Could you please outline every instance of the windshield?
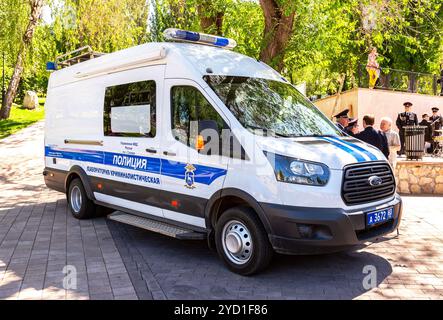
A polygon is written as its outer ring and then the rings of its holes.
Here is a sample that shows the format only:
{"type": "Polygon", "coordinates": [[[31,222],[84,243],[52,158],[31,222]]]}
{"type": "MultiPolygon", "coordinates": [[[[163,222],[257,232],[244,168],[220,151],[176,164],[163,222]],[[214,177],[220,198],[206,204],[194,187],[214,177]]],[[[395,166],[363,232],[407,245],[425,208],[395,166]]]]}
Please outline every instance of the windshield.
{"type": "Polygon", "coordinates": [[[212,75],[210,76],[204,76],[204,79],[228,108],[244,127],[254,132],[261,131],[274,133],[277,136],[290,137],[313,136],[336,136],[341,134],[335,125],[331,122],[309,101],[296,89],[290,84],[266,79],[245,77],[212,75]]]}

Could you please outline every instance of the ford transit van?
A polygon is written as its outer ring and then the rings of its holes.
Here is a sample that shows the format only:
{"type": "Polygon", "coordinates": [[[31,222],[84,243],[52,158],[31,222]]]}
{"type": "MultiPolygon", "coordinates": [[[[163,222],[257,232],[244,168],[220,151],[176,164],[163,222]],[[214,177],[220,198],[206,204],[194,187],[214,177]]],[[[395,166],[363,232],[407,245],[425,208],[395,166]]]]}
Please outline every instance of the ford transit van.
{"type": "Polygon", "coordinates": [[[391,167],[379,149],[344,134],[288,81],[266,64],[230,50],[236,43],[231,39],[168,28],[164,35],[173,42],[149,43],[101,56],[91,54],[92,59],[72,59],[56,66],[49,80],[46,104],[44,177],[47,186],[66,194],[70,212],[75,218],[84,219],[92,217],[99,206],[115,210],[108,218],[184,240],[206,239],[231,271],[245,275],[256,273],[268,265],[274,252],[286,254],[314,254],[339,251],[363,244],[394,231],[400,224],[402,206],[391,167]]]}

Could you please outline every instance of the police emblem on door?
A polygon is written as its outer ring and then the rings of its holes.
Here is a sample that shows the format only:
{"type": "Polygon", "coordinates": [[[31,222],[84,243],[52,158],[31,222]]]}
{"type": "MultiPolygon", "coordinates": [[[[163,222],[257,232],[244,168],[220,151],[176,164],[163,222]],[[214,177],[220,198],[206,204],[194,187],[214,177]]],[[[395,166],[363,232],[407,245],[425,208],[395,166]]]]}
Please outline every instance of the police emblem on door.
{"type": "Polygon", "coordinates": [[[194,171],[197,169],[191,164],[187,164],[185,167],[186,171],[185,172],[185,185],[186,187],[191,189],[195,188],[195,175],[194,171]]]}

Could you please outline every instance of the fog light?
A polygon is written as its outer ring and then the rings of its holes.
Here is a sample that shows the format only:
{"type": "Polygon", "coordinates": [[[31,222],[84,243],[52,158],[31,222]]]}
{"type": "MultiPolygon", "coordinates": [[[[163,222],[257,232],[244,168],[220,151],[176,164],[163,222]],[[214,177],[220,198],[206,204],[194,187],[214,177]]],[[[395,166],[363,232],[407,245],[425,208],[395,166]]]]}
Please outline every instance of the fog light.
{"type": "Polygon", "coordinates": [[[320,225],[302,224],[298,223],[297,225],[299,233],[300,238],[306,239],[321,240],[327,240],[332,239],[332,234],[328,226],[320,225]]]}
{"type": "Polygon", "coordinates": [[[299,233],[301,238],[312,238],[313,232],[313,227],[312,225],[302,224],[297,224],[299,233]]]}

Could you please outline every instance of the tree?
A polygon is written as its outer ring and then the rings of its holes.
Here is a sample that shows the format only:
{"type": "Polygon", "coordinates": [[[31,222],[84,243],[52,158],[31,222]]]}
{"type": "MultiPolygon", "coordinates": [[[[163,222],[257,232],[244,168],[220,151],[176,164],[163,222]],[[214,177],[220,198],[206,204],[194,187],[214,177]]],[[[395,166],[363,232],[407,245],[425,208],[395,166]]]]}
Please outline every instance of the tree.
{"type": "Polygon", "coordinates": [[[290,39],[292,34],[295,15],[295,11],[293,1],[265,0],[260,0],[260,4],[263,10],[265,21],[265,25],[263,37],[264,39],[264,45],[260,53],[260,59],[266,63],[270,64],[278,70],[282,69],[284,65],[283,60],[286,46],[290,39]]]}
{"type": "Polygon", "coordinates": [[[196,6],[195,3],[198,0],[151,0],[151,3],[153,15],[151,17],[149,27],[150,33],[148,38],[152,41],[163,41],[163,31],[168,28],[175,28],[199,31],[199,24],[196,6]]]}
{"type": "Polygon", "coordinates": [[[264,20],[262,10],[258,2],[252,1],[234,0],[228,2],[223,21],[223,35],[233,39],[237,42],[237,46],[233,50],[238,52],[258,59],[262,45],[261,40],[263,38],[264,20]]]}
{"type": "Polygon", "coordinates": [[[43,5],[43,0],[30,0],[29,3],[31,11],[30,14],[29,22],[23,35],[16,62],[15,66],[6,94],[5,101],[2,102],[2,106],[0,110],[0,119],[5,119],[9,118],[10,112],[11,107],[17,92],[18,87],[23,71],[25,57],[26,51],[32,40],[33,35],[36,27],[40,18],[43,5]]]}
{"type": "Polygon", "coordinates": [[[430,0],[411,0],[404,2],[397,0],[400,13],[399,14],[397,26],[391,32],[388,37],[383,37],[383,44],[387,46],[384,54],[391,67],[401,69],[422,72],[430,72],[439,73],[439,65],[443,60],[443,5],[442,1],[430,0]]]}
{"type": "Polygon", "coordinates": [[[89,45],[96,51],[111,52],[146,42],[147,25],[149,5],[147,1],[133,0],[64,0],[63,5],[60,10],[56,7],[54,11],[58,10],[54,25],[54,30],[55,40],[57,41],[62,52],[70,51],[82,46],[89,45]]]}
{"type": "Polygon", "coordinates": [[[211,34],[223,35],[223,22],[227,4],[228,1],[222,0],[212,0],[208,1],[200,1],[197,5],[200,22],[200,27],[203,32],[211,34]]]}

